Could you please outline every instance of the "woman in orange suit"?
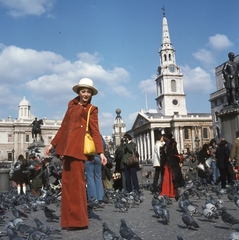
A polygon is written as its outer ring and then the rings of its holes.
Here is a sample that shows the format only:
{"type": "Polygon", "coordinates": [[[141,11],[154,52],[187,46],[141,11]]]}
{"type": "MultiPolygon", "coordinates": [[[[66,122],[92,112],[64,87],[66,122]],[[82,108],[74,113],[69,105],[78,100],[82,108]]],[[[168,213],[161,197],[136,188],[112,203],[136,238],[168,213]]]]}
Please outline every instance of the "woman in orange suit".
{"type": "MultiPolygon", "coordinates": [[[[63,160],[62,181],[62,192],[61,215],[61,225],[62,229],[71,230],[79,230],[88,228],[88,213],[87,208],[86,185],[84,173],[85,161],[92,160],[94,156],[88,156],[84,155],[84,139],[86,128],[86,122],[88,110],[92,106],[91,102],[92,96],[97,94],[98,92],[94,85],[92,80],[88,78],[84,78],[79,81],[80,82],[71,89],[79,95],[68,103],[68,108],[66,112],[60,128],[48,147],[46,148],[45,152],[48,156],[54,147],[56,148],[56,154],[60,155],[63,160]]],[[[97,152],[103,165],[107,164],[107,160],[104,154],[104,150],[98,124],[98,107],[93,106],[90,113],[89,128],[95,144],[97,152]]]]}

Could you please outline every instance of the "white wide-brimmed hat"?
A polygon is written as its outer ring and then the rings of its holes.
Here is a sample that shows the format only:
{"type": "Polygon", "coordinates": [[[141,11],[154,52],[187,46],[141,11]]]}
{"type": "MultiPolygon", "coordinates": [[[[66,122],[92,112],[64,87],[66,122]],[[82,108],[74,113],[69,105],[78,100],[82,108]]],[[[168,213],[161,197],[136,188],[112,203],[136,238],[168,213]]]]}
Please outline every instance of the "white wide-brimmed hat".
{"type": "Polygon", "coordinates": [[[98,91],[94,86],[93,81],[89,78],[82,78],[77,85],[76,85],[72,88],[74,92],[78,94],[79,91],[77,90],[80,88],[88,88],[92,90],[92,95],[96,95],[98,92],[98,91]]]}

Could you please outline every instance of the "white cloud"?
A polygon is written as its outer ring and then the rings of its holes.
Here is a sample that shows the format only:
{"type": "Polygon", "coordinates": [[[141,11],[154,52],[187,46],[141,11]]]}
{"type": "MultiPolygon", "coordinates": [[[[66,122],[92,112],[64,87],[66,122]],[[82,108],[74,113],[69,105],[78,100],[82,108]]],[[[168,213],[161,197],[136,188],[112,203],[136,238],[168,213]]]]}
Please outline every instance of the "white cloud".
{"type": "MultiPolygon", "coordinates": [[[[115,99],[106,104],[112,104],[118,96],[123,97],[123,100],[126,101],[135,97],[125,84],[130,81],[130,75],[125,69],[118,67],[111,69],[105,69],[99,64],[103,58],[97,53],[91,54],[86,52],[78,54],[79,59],[72,62],[53,52],[47,51],[38,51],[31,49],[25,49],[14,46],[5,46],[0,43],[0,73],[1,85],[0,89],[2,93],[0,96],[0,106],[7,106],[9,108],[18,106],[20,101],[19,96],[23,97],[25,95],[27,99],[43,106],[47,105],[44,114],[51,119],[62,119],[63,115],[58,110],[59,108],[66,110],[68,101],[75,96],[72,90],[73,86],[78,83],[81,78],[86,76],[92,78],[96,87],[98,88],[99,92],[97,96],[98,100],[109,96],[109,94],[115,94],[115,99]],[[45,113],[47,109],[52,109],[51,114],[45,113]],[[6,104],[6,99],[11,99],[11,103],[6,104]]],[[[102,113],[99,117],[99,121],[101,129],[108,129],[114,121],[115,116],[109,113],[102,113]]],[[[1,115],[5,113],[0,110],[1,115]]],[[[37,110],[32,109],[33,112],[37,110]]]]}
{"type": "Polygon", "coordinates": [[[226,35],[220,34],[216,34],[216,35],[209,37],[209,46],[218,51],[220,51],[228,48],[232,46],[233,44],[228,38],[226,35]]]}
{"type": "Polygon", "coordinates": [[[208,73],[203,69],[199,67],[192,69],[187,65],[182,67],[181,68],[184,75],[183,79],[184,85],[184,89],[185,93],[190,92],[201,92],[202,94],[207,93],[209,94],[210,93],[213,91],[214,87],[213,81],[210,74],[208,73]]]}
{"type": "Polygon", "coordinates": [[[156,75],[152,75],[151,78],[152,79],[148,79],[140,81],[139,86],[138,84],[139,90],[140,88],[142,92],[148,94],[150,94],[156,96],[156,82],[155,84],[156,75]]]}
{"type": "Polygon", "coordinates": [[[206,66],[206,65],[211,66],[215,65],[216,61],[215,62],[215,57],[212,52],[203,48],[201,49],[195,53],[193,53],[193,56],[206,66]]]}
{"type": "MultiPolygon", "coordinates": [[[[34,15],[38,16],[42,15],[51,11],[56,1],[57,0],[0,0],[0,3],[9,10],[8,13],[13,17],[22,17],[28,15],[34,15]]],[[[49,14],[48,13],[48,17],[53,17],[53,15],[49,14]]]]}

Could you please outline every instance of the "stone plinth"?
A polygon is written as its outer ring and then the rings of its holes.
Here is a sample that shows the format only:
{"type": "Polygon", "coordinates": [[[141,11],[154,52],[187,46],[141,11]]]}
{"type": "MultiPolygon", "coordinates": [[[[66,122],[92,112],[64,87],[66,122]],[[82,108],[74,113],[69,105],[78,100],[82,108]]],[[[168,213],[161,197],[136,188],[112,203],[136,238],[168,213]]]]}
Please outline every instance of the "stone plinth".
{"type": "Polygon", "coordinates": [[[42,157],[44,157],[44,155],[45,145],[43,141],[36,141],[32,143],[31,143],[28,148],[29,152],[30,153],[34,153],[35,155],[39,155],[38,154],[42,157]],[[35,151],[36,148],[39,152],[40,150],[40,153],[36,152],[35,151]]]}
{"type": "Polygon", "coordinates": [[[0,169],[0,192],[5,192],[9,191],[10,184],[9,175],[10,169],[0,169]]]}
{"type": "Polygon", "coordinates": [[[236,139],[236,135],[235,132],[239,130],[239,105],[230,105],[225,107],[224,107],[218,115],[218,116],[221,120],[221,137],[225,138],[229,143],[234,143],[232,142],[236,139]]]}

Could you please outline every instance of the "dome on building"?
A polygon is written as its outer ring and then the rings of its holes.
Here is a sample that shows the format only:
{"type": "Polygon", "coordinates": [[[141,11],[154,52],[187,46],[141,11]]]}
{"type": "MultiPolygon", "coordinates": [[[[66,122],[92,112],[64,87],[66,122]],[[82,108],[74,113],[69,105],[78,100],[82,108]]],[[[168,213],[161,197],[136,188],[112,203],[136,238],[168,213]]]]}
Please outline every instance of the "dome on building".
{"type": "Polygon", "coordinates": [[[30,103],[26,100],[25,95],[19,104],[19,106],[30,106],[30,103]]]}
{"type": "Polygon", "coordinates": [[[26,100],[25,95],[22,100],[19,104],[18,109],[18,119],[30,119],[30,103],[26,100]]]}

